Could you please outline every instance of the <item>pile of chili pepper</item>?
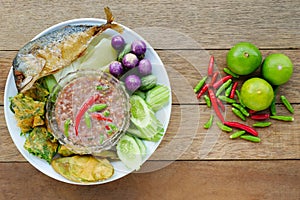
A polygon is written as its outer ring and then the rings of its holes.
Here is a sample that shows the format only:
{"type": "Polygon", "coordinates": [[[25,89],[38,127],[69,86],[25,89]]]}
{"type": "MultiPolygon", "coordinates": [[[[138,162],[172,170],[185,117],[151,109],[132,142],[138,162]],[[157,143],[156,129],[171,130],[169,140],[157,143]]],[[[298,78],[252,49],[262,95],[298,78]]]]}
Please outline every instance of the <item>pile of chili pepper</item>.
{"type": "MultiPolygon", "coordinates": [[[[270,113],[264,112],[256,112],[247,108],[242,102],[238,88],[238,82],[233,78],[239,78],[239,76],[230,71],[228,68],[224,68],[224,71],[227,75],[223,77],[219,78],[220,74],[218,71],[214,71],[214,56],[211,56],[210,59],[207,72],[207,76],[203,77],[198,83],[194,89],[194,91],[197,95],[198,100],[203,96],[204,99],[208,107],[212,107],[214,110],[216,115],[221,122],[217,122],[218,127],[223,131],[230,132],[234,129],[238,129],[238,131],[229,136],[231,139],[240,138],[253,142],[260,142],[260,138],[258,137],[258,133],[254,127],[266,127],[271,126],[272,122],[266,120],[272,119],[284,121],[292,121],[295,119],[291,116],[287,116],[277,115],[276,108],[276,103],[275,103],[278,87],[274,88],[274,98],[270,107],[270,113]],[[224,103],[232,105],[231,111],[238,117],[245,122],[248,117],[256,122],[250,126],[234,121],[226,121],[224,118],[223,113],[225,109],[224,103]]],[[[281,95],[280,98],[282,102],[288,111],[293,114],[294,113],[294,109],[285,96],[281,95]]],[[[205,123],[204,128],[209,129],[213,124],[213,115],[211,115],[208,121],[205,123]]]]}

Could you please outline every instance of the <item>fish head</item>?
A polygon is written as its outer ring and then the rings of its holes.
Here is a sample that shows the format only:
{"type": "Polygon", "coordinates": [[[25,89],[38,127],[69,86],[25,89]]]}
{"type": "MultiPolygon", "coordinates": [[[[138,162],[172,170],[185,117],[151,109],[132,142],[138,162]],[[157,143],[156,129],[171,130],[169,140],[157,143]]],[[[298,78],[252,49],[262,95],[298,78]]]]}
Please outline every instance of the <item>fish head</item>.
{"type": "Polygon", "coordinates": [[[32,81],[33,77],[37,76],[42,70],[45,65],[46,61],[42,57],[36,56],[32,54],[18,54],[14,60],[13,63],[14,75],[15,81],[18,91],[21,91],[27,85],[32,81]]]}

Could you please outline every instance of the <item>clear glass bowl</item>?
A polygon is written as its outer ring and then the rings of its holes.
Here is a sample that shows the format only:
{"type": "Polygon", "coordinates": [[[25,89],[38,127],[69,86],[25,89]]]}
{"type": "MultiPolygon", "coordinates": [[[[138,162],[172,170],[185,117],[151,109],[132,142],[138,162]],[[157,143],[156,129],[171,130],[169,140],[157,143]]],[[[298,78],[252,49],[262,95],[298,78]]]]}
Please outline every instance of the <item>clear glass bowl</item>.
{"type": "Polygon", "coordinates": [[[109,74],[101,71],[78,70],[70,73],[63,77],[54,88],[50,95],[46,106],[47,112],[46,116],[51,130],[54,136],[62,144],[72,151],[78,154],[91,154],[96,155],[102,151],[111,149],[128,128],[130,119],[130,108],[129,97],[123,85],[116,78],[109,74]],[[101,110],[92,111],[90,108],[100,104],[106,104],[107,107],[101,110]]]}

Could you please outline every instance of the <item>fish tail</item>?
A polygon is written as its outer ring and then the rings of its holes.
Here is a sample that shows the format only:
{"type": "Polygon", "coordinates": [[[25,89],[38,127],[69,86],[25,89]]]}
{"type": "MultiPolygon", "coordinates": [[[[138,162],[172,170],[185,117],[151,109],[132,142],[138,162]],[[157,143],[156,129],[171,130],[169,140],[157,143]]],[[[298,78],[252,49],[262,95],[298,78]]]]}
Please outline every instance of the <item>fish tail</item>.
{"type": "Polygon", "coordinates": [[[104,11],[106,15],[107,23],[108,24],[112,24],[112,23],[114,20],[114,18],[111,11],[109,7],[104,7],[104,11]]]}
{"type": "Polygon", "coordinates": [[[96,36],[102,33],[107,29],[112,29],[120,33],[122,33],[124,29],[123,27],[118,24],[114,23],[114,18],[111,11],[109,7],[105,7],[104,10],[104,11],[106,15],[107,22],[106,23],[101,25],[102,26],[95,26],[91,28],[92,34],[94,36],[96,36]]]}
{"type": "Polygon", "coordinates": [[[110,8],[108,7],[104,7],[104,13],[105,11],[107,21],[105,25],[104,23],[104,30],[109,28],[114,30],[120,33],[122,33],[124,29],[123,28],[123,27],[118,24],[114,23],[113,24],[114,18],[110,8]]]}

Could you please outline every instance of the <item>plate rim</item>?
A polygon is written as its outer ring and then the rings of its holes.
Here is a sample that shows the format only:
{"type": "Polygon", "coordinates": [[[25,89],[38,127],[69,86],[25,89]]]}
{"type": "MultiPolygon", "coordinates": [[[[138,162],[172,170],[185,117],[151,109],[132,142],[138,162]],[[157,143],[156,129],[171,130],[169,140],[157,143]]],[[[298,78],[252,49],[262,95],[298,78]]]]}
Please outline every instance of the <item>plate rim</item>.
{"type": "MultiPolygon", "coordinates": [[[[10,116],[8,116],[11,111],[9,107],[10,103],[9,104],[8,88],[12,86],[9,85],[10,82],[14,82],[13,78],[13,68],[11,65],[7,78],[4,91],[4,115],[6,123],[10,136],[18,150],[25,160],[30,163],[33,167],[47,176],[52,178],[61,182],[77,185],[98,185],[115,181],[127,175],[131,174],[135,170],[129,170],[125,172],[121,173],[121,175],[112,179],[112,177],[103,181],[91,182],[74,182],[67,179],[56,172],[55,172],[58,176],[56,177],[51,174],[49,174],[47,169],[42,168],[33,160],[29,158],[34,155],[27,152],[24,147],[16,144],[15,137],[13,136],[12,129],[11,125],[9,123],[10,116]]],[[[164,77],[166,84],[165,84],[170,90],[170,97],[168,105],[163,108],[168,114],[165,116],[164,131],[163,137],[159,141],[155,143],[154,147],[150,153],[148,153],[146,159],[145,157],[141,166],[147,161],[156,150],[165,136],[170,120],[172,109],[172,92],[168,74],[166,69],[162,61],[152,46],[141,36],[135,32],[131,29],[119,23],[115,22],[117,24],[123,27],[126,32],[127,32],[135,38],[142,39],[147,44],[147,49],[150,48],[153,55],[158,64],[161,65],[161,69],[166,76],[164,77]]],[[[97,25],[102,24],[106,22],[106,20],[98,18],[77,18],[58,23],[51,26],[47,28],[35,36],[31,41],[41,36],[68,25],[75,24],[80,24],[97,25]]],[[[45,161],[50,167],[52,166],[45,161]]],[[[18,137],[23,137],[18,134],[18,137]]],[[[34,157],[38,159],[38,157],[34,156],[34,157]]],[[[120,160],[116,162],[121,162],[120,160]]]]}

